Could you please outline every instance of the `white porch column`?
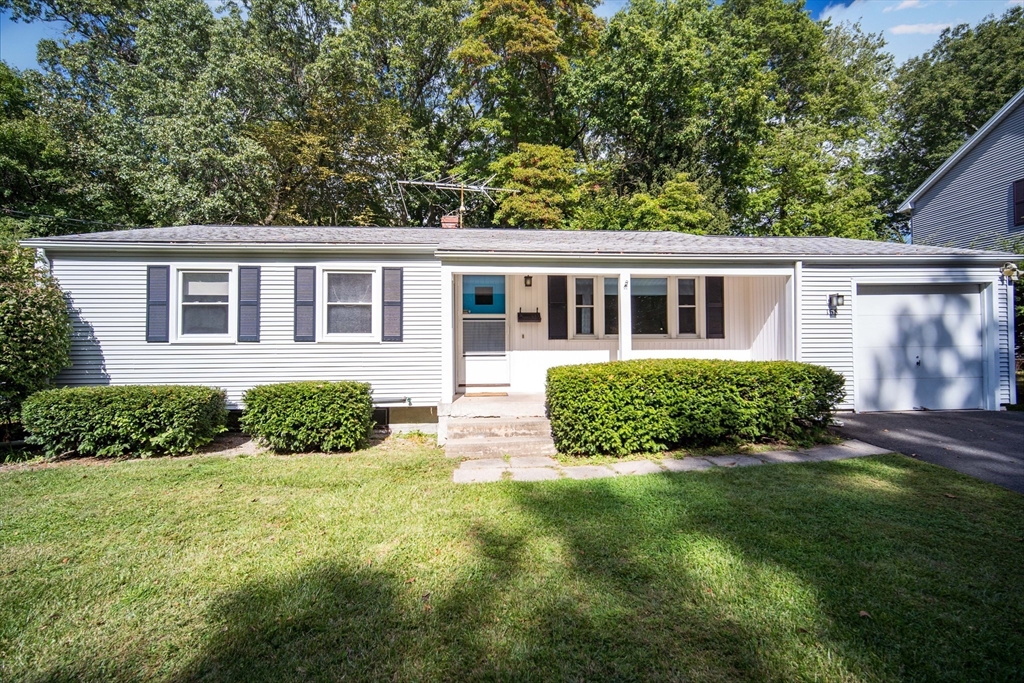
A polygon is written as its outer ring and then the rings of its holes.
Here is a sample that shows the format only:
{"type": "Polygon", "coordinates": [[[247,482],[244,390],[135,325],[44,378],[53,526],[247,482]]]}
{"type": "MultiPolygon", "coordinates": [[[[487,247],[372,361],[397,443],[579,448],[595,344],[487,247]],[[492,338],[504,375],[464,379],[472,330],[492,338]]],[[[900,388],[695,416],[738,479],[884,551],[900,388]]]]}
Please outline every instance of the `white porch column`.
{"type": "Polygon", "coordinates": [[[619,314],[618,337],[618,360],[627,360],[631,358],[632,354],[630,277],[629,273],[622,272],[618,273],[618,310],[619,314]]]}
{"type": "Polygon", "coordinates": [[[454,347],[455,331],[455,321],[453,305],[454,293],[454,275],[450,268],[442,266],[441,275],[441,391],[440,403],[449,404],[453,402],[455,393],[455,351],[454,347]]]}
{"type": "Polygon", "coordinates": [[[795,261],[792,279],[793,277],[793,326],[792,330],[793,342],[793,354],[792,359],[796,361],[802,361],[802,261],[795,261]]]}

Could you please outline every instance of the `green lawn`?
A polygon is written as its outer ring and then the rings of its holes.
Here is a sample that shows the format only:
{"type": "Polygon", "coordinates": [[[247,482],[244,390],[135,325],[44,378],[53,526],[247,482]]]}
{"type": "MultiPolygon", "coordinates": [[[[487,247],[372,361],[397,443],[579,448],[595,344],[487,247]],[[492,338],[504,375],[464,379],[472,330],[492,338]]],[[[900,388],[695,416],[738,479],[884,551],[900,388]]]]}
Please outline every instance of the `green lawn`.
{"type": "Polygon", "coordinates": [[[388,442],[357,455],[327,456],[163,459],[0,471],[0,680],[204,680],[208,681],[367,680],[654,680],[727,681],[1024,680],[1024,497],[902,456],[597,480],[456,485],[450,482],[453,466],[439,451],[411,440],[388,442]]]}

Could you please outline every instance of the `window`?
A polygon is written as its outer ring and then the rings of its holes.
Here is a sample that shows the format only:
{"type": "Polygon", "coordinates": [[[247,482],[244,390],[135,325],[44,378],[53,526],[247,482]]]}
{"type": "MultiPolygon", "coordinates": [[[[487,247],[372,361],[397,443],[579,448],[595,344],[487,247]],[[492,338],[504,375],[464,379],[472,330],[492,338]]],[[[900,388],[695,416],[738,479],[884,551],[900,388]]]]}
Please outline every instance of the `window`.
{"type": "Polygon", "coordinates": [[[618,278],[604,278],[604,335],[618,335],[618,278]]]}
{"type": "Polygon", "coordinates": [[[678,334],[695,335],[697,331],[696,281],[692,278],[679,278],[677,282],[678,292],[678,334]]]}
{"type": "Polygon", "coordinates": [[[205,271],[181,271],[181,312],[180,335],[187,336],[229,335],[230,273],[226,271],[215,272],[205,271]]]}
{"type": "Polygon", "coordinates": [[[1013,186],[1014,220],[1014,226],[1020,226],[1024,225],[1024,178],[1014,182],[1013,186]]]}
{"type": "Polygon", "coordinates": [[[646,334],[657,335],[664,335],[668,333],[667,313],[668,309],[668,278],[632,278],[631,285],[632,333],[640,335],[646,334]]]}
{"type": "Polygon", "coordinates": [[[575,307],[576,335],[595,335],[594,300],[594,278],[575,278],[575,307]]]}
{"type": "Polygon", "coordinates": [[[373,333],[373,273],[346,273],[332,272],[327,274],[326,285],[327,292],[325,297],[327,309],[326,322],[326,331],[328,335],[369,335],[373,333]]]}

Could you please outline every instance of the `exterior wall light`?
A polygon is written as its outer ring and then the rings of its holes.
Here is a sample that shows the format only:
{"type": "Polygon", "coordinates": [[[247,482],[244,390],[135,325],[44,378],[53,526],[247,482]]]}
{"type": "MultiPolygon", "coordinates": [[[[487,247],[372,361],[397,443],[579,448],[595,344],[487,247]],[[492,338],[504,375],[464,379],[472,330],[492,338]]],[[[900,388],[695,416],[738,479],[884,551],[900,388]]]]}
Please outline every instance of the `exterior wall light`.
{"type": "Polygon", "coordinates": [[[533,282],[533,278],[532,275],[528,275],[524,276],[524,284],[526,288],[532,287],[533,282]]]}
{"type": "Polygon", "coordinates": [[[1006,262],[1000,269],[1002,275],[1006,278],[1014,282],[1018,281],[1019,275],[1018,268],[1016,264],[1012,262],[1006,262]]]}
{"type": "Polygon", "coordinates": [[[838,307],[843,306],[845,302],[844,295],[838,294],[830,294],[828,297],[828,309],[830,317],[836,317],[838,312],[838,307]]]}

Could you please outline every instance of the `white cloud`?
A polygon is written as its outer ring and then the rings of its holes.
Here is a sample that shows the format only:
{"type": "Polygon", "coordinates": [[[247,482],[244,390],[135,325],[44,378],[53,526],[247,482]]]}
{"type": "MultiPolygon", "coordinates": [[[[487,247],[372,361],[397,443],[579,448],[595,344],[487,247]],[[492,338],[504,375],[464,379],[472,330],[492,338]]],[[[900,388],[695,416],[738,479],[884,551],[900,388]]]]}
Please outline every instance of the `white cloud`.
{"type": "MultiPolygon", "coordinates": [[[[924,8],[928,4],[920,0],[903,0],[897,5],[889,5],[883,8],[883,12],[887,13],[893,11],[900,11],[906,9],[924,8]]],[[[1020,1],[1024,2],[1024,0],[1020,1]]]]}
{"type": "Polygon", "coordinates": [[[1019,5],[1024,6],[1024,0],[1007,0],[1007,6],[1014,6],[1019,5]]]}
{"type": "Polygon", "coordinates": [[[939,35],[943,30],[952,26],[952,24],[946,23],[920,23],[918,24],[903,24],[892,27],[886,30],[891,34],[896,35],[909,35],[913,34],[926,35],[939,35]]]}

